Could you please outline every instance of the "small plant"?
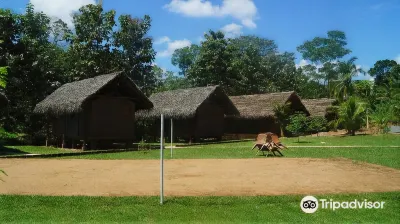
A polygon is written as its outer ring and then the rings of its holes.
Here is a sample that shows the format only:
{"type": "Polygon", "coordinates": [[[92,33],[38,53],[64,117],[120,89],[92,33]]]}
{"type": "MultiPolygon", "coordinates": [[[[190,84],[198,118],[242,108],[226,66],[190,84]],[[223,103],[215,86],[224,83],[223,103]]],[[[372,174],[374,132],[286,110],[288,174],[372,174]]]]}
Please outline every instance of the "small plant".
{"type": "Polygon", "coordinates": [[[341,104],[339,108],[339,115],[338,124],[341,124],[347,130],[348,134],[355,135],[355,132],[361,128],[363,121],[363,116],[365,111],[365,107],[363,103],[356,98],[354,97],[350,97],[349,99],[341,104]]]}
{"type": "Polygon", "coordinates": [[[379,132],[386,133],[389,131],[388,125],[390,121],[394,120],[395,115],[394,108],[390,103],[381,103],[376,106],[376,108],[370,116],[373,123],[373,124],[377,126],[379,132]]]}
{"type": "Polygon", "coordinates": [[[304,134],[307,130],[307,117],[302,113],[297,113],[289,117],[290,122],[287,126],[287,130],[293,134],[294,136],[298,136],[298,142],[300,142],[300,135],[304,134]]]}
{"type": "Polygon", "coordinates": [[[151,145],[144,140],[142,139],[139,143],[138,145],[138,149],[139,151],[144,150],[149,150],[152,148],[150,147],[151,145]]]}

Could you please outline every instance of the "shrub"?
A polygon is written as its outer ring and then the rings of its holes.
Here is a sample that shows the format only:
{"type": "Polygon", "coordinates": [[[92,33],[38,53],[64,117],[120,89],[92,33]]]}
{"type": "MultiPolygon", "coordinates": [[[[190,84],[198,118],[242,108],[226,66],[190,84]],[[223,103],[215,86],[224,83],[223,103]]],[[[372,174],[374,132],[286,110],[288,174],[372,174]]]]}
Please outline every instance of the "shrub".
{"type": "Polygon", "coordinates": [[[320,116],[316,116],[314,117],[308,117],[307,120],[307,131],[311,133],[317,133],[317,137],[319,132],[324,131],[327,129],[327,121],[324,117],[320,116]]]}
{"type": "Polygon", "coordinates": [[[300,141],[299,138],[300,135],[304,134],[307,130],[307,117],[302,113],[297,113],[289,117],[289,123],[286,128],[289,132],[291,132],[294,136],[298,136],[298,142],[300,141]]]}

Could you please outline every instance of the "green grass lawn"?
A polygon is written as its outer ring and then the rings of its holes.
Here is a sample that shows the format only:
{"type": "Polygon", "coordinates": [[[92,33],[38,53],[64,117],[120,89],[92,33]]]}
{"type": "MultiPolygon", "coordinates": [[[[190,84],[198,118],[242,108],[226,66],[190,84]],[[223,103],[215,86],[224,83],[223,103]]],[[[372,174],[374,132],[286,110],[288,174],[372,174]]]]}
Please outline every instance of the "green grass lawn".
{"type": "Polygon", "coordinates": [[[314,137],[308,136],[304,137],[300,137],[300,143],[297,142],[299,138],[284,138],[280,140],[289,145],[298,145],[302,146],[313,145],[341,146],[347,146],[345,145],[356,146],[400,146],[400,135],[390,134],[384,135],[368,135],[346,136],[328,136],[314,137]]]}
{"type": "Polygon", "coordinates": [[[159,205],[159,197],[82,197],[78,196],[70,197],[28,196],[0,196],[0,215],[2,222],[7,223],[13,222],[18,223],[75,223],[79,222],[98,223],[182,223],[277,223],[287,222],[294,223],[358,223],[362,222],[377,223],[397,223],[400,218],[400,192],[385,193],[350,194],[342,195],[322,195],[316,197],[343,201],[362,200],[375,201],[385,201],[385,207],[381,209],[361,209],[355,210],[349,209],[333,210],[319,209],[315,214],[304,214],[299,207],[302,196],[268,196],[246,197],[182,197],[166,198],[165,205],[159,205]]]}
{"type": "MultiPolygon", "coordinates": [[[[286,158],[336,158],[341,157],[363,162],[367,162],[391,167],[400,169],[400,148],[364,148],[356,147],[352,148],[290,148],[282,152],[286,158]]],[[[201,159],[220,158],[224,159],[235,158],[262,158],[262,153],[256,156],[257,150],[251,150],[252,146],[252,142],[242,142],[240,143],[234,143],[215,145],[208,145],[195,147],[179,148],[173,149],[173,159],[201,159]]],[[[153,150],[149,151],[136,151],[116,153],[109,153],[64,157],[59,158],[72,159],[72,158],[79,159],[159,159],[159,150],[153,150]]],[[[170,149],[166,148],[164,154],[166,159],[170,159],[170,149]]]]}
{"type": "MultiPolygon", "coordinates": [[[[400,136],[392,135],[381,135],[379,136],[362,136],[330,137],[301,137],[302,143],[295,143],[298,138],[283,138],[282,142],[289,146],[289,149],[283,151],[284,157],[295,158],[307,157],[314,158],[336,158],[340,157],[347,158],[358,161],[373,163],[400,169],[400,148],[380,147],[363,148],[358,146],[400,146],[400,136]],[[308,146],[329,145],[354,145],[355,147],[348,148],[306,147],[297,148],[291,147],[296,145],[308,146]],[[327,142],[322,145],[321,142],[327,142]]],[[[218,144],[198,145],[174,149],[174,159],[197,159],[220,158],[226,159],[233,158],[261,158],[261,154],[256,157],[256,150],[251,151],[253,141],[244,141],[242,142],[237,142],[218,144]]],[[[65,159],[159,159],[159,150],[149,150],[147,151],[135,151],[116,153],[108,153],[61,157],[65,159]]],[[[23,151],[27,153],[37,153],[42,154],[71,152],[71,150],[65,150],[52,148],[29,146],[13,146],[8,148],[23,151]]],[[[167,143],[165,151],[165,158],[170,159],[170,150],[167,143]]]]}

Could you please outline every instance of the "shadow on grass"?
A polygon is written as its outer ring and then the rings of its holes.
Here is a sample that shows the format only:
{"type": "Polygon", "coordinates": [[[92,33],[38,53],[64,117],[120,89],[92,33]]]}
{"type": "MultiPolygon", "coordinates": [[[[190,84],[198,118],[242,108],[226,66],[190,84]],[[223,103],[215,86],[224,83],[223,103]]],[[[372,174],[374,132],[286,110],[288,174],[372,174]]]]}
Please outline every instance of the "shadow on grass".
{"type": "Polygon", "coordinates": [[[302,141],[296,141],[292,143],[298,143],[302,144],[309,143],[313,143],[310,141],[304,141],[300,140],[302,141]]]}
{"type": "Polygon", "coordinates": [[[7,147],[0,145],[0,156],[9,155],[16,155],[27,154],[30,152],[26,152],[18,149],[12,148],[7,147]]]}
{"type": "Polygon", "coordinates": [[[231,143],[246,142],[250,142],[255,140],[228,140],[226,141],[207,141],[195,143],[190,143],[192,144],[186,143],[178,143],[177,142],[176,147],[183,147],[198,146],[207,145],[222,144],[231,143]]]}

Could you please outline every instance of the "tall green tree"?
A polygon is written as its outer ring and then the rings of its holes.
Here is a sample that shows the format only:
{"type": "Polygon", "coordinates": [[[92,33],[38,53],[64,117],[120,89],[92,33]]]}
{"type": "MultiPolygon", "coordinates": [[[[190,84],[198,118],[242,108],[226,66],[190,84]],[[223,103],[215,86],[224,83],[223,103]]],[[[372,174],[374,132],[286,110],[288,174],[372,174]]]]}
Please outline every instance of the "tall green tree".
{"type": "Polygon", "coordinates": [[[375,84],[379,86],[385,85],[389,84],[390,80],[393,79],[395,74],[392,71],[397,65],[396,61],[392,60],[378,60],[374,65],[368,72],[372,77],[375,77],[375,84]]]}
{"type": "Polygon", "coordinates": [[[350,96],[354,94],[354,92],[353,77],[354,77],[361,73],[364,74],[366,73],[354,63],[357,59],[356,57],[352,57],[352,58],[346,61],[338,63],[338,69],[337,67],[339,79],[337,80],[333,80],[334,90],[333,88],[334,94],[334,96],[341,102],[345,100],[350,96]]]}
{"type": "Polygon", "coordinates": [[[200,52],[200,48],[198,45],[192,44],[191,46],[183,47],[185,48],[176,49],[173,54],[172,57],[171,61],[173,65],[178,67],[181,71],[179,73],[180,75],[185,77],[188,75],[188,71],[190,68],[195,62],[200,52]]]}
{"type": "Polygon", "coordinates": [[[205,39],[202,44],[198,57],[195,63],[190,68],[188,71],[188,78],[194,86],[219,85],[229,94],[233,93],[234,86],[237,80],[237,77],[232,68],[232,63],[234,50],[227,40],[222,32],[208,31],[210,32],[204,35],[205,39]]]}
{"type": "Polygon", "coordinates": [[[72,38],[70,47],[68,51],[70,66],[70,72],[69,70],[70,81],[79,80],[113,72],[117,70],[117,66],[115,61],[118,57],[112,43],[113,33],[113,29],[116,25],[115,18],[115,10],[104,12],[102,7],[98,5],[93,5],[89,4],[80,8],[78,12],[73,15],[73,22],[75,30],[75,34],[72,38]]]}
{"type": "Polygon", "coordinates": [[[350,49],[346,48],[347,44],[347,39],[345,33],[342,31],[337,30],[327,31],[327,37],[316,37],[311,40],[306,41],[301,45],[296,48],[302,55],[303,59],[309,60],[314,63],[319,64],[323,64],[327,62],[331,62],[340,59],[346,55],[351,53],[350,49]]]}
{"type": "Polygon", "coordinates": [[[334,88],[331,84],[331,81],[339,79],[338,62],[345,56],[351,53],[351,50],[347,48],[347,39],[345,34],[343,31],[333,30],[327,32],[327,37],[316,37],[311,40],[306,41],[301,45],[296,48],[302,55],[303,59],[311,61],[315,65],[319,67],[318,72],[322,77],[320,77],[327,88],[327,93],[331,94],[334,88]]]}
{"type": "Polygon", "coordinates": [[[154,61],[156,52],[154,50],[152,44],[152,39],[147,34],[151,27],[151,19],[149,16],[145,15],[143,19],[133,18],[129,15],[120,15],[119,20],[120,28],[113,34],[114,40],[114,48],[119,49],[118,53],[120,58],[119,61],[120,67],[141,89],[148,96],[153,90],[157,88],[159,79],[160,77],[155,76],[152,72],[152,62],[154,61]]]}
{"type": "Polygon", "coordinates": [[[7,85],[5,90],[10,102],[9,107],[9,116],[6,120],[5,127],[14,131],[19,131],[31,134],[35,132],[34,127],[35,123],[32,119],[32,111],[37,102],[41,100],[55,89],[62,81],[62,77],[64,74],[62,70],[64,61],[59,58],[63,54],[63,50],[53,43],[49,42],[51,29],[50,18],[43,13],[35,12],[33,5],[28,4],[25,14],[21,14],[13,15],[14,22],[10,24],[9,30],[13,30],[13,34],[8,38],[8,44],[13,45],[12,49],[2,53],[5,57],[6,65],[8,66],[7,85]],[[12,43],[9,42],[11,36],[12,43]]]}

